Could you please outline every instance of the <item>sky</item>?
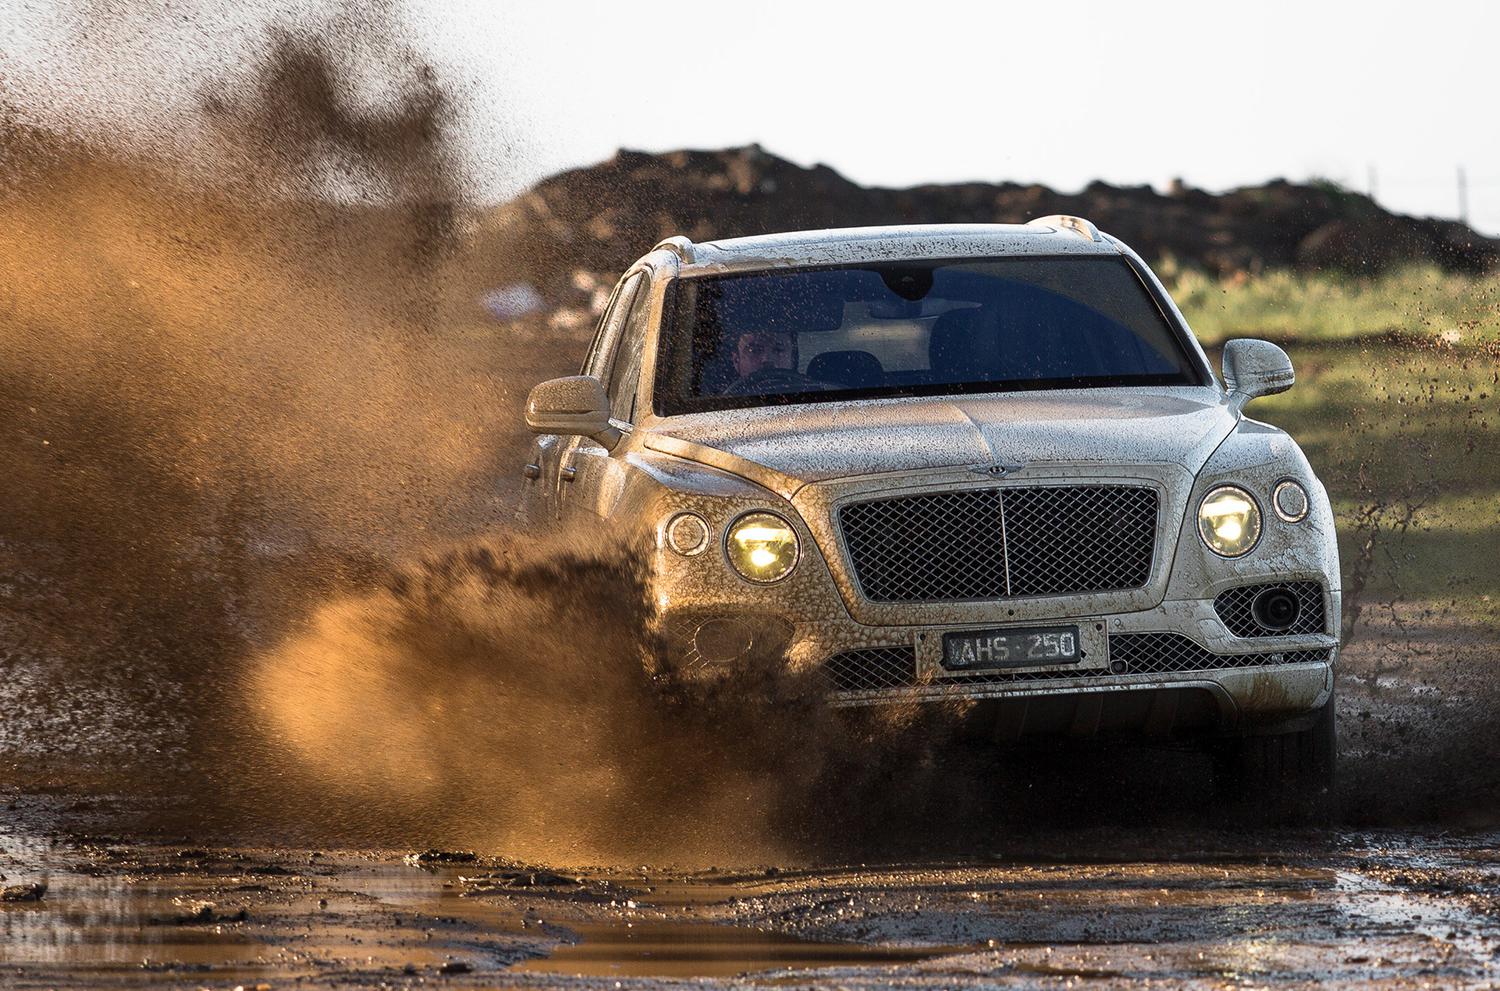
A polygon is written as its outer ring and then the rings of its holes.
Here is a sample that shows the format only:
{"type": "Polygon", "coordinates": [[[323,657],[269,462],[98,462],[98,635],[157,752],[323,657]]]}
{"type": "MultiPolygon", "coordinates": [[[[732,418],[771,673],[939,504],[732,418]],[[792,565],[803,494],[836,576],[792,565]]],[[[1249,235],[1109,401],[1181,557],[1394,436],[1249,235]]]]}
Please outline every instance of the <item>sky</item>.
{"type": "Polygon", "coordinates": [[[752,143],[803,164],[825,162],[861,183],[887,185],[973,180],[1037,181],[1071,191],[1093,179],[1164,187],[1174,176],[1213,191],[1284,177],[1326,177],[1365,192],[1400,212],[1456,218],[1459,212],[1457,170],[1467,170],[1470,221],[1500,235],[1500,3],[1149,3],[802,2],[796,3],[663,5],[537,3],[518,5],[427,3],[421,9],[464,63],[497,85],[498,104],[524,108],[530,163],[537,173],[606,157],[618,146],[657,150],[752,143]]]}
{"type": "MultiPolygon", "coordinates": [[[[1403,213],[1453,218],[1460,215],[1459,169],[1467,175],[1467,217],[1481,231],[1500,236],[1500,130],[1493,104],[1500,93],[1500,3],[1150,3],[814,2],[664,4],[403,0],[409,36],[466,95],[461,139],[488,198],[500,199],[557,170],[606,159],[620,146],[654,151],[756,144],[801,164],[827,163],[860,183],[892,186],[969,180],[1039,182],[1070,192],[1093,180],[1164,187],[1174,178],[1215,191],[1280,177],[1333,179],[1403,213]]],[[[129,106],[150,135],[170,131],[175,105],[257,44],[273,19],[318,17],[316,4],[215,4],[200,0],[139,0],[111,5],[125,26],[123,56],[107,63],[69,51],[77,17],[46,0],[0,0],[0,86],[27,103],[86,111],[106,127],[129,106]]]]}

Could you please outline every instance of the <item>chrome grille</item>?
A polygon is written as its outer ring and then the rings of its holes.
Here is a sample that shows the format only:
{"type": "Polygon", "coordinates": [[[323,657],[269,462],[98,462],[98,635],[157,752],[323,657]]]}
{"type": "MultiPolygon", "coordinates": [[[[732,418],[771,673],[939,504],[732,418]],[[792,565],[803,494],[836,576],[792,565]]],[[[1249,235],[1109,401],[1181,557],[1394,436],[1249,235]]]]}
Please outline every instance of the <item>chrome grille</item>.
{"type": "Polygon", "coordinates": [[[1157,492],[1144,486],[1081,485],[970,489],[855,503],[841,507],[838,516],[856,580],[864,597],[874,602],[969,601],[1124,590],[1145,586],[1150,576],[1156,535],[1157,492]]]}
{"type": "Polygon", "coordinates": [[[1228,590],[1218,595],[1214,601],[1215,612],[1234,636],[1243,638],[1273,636],[1283,636],[1321,633],[1325,631],[1325,610],[1322,586],[1314,581],[1248,585],[1228,590]],[[1259,593],[1274,589],[1285,589],[1297,598],[1300,609],[1296,620],[1290,628],[1282,631],[1268,630],[1257,624],[1252,612],[1252,602],[1259,593]]]}

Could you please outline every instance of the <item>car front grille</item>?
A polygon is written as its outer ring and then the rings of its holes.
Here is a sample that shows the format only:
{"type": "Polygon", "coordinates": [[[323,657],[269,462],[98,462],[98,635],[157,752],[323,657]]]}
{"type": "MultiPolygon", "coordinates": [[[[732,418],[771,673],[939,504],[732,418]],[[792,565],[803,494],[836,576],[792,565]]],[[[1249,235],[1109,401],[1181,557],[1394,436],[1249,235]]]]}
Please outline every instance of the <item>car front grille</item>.
{"type": "Polygon", "coordinates": [[[969,489],[853,503],[839,509],[838,519],[861,595],[873,602],[974,601],[1115,591],[1144,587],[1150,576],[1156,539],[1158,496],[1152,487],[1118,485],[1073,485],[969,489]]]}
{"type": "MultiPolygon", "coordinates": [[[[1331,648],[1240,654],[1216,654],[1179,633],[1116,634],[1109,638],[1110,669],[1081,671],[1065,669],[1029,672],[994,671],[942,678],[932,684],[945,687],[1094,678],[1107,680],[1135,674],[1192,672],[1329,661],[1331,648]]],[[[910,646],[889,646],[845,652],[829,658],[824,667],[836,692],[876,691],[917,685],[915,649],[910,646]]]]}
{"type": "Polygon", "coordinates": [[[1322,586],[1318,582],[1302,581],[1242,586],[1221,593],[1214,599],[1214,609],[1221,620],[1233,635],[1240,638],[1313,634],[1325,632],[1325,606],[1322,586]],[[1283,630],[1266,629],[1255,618],[1251,604],[1260,593],[1284,589],[1296,598],[1299,608],[1296,618],[1290,627],[1283,630]]]}

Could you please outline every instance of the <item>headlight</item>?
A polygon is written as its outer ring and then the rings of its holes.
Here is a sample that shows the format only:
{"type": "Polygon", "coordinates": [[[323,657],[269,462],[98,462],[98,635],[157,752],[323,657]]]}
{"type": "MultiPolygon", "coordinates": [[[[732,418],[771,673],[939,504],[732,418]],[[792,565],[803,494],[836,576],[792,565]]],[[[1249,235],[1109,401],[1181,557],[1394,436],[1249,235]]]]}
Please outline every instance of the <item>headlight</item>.
{"type": "Polygon", "coordinates": [[[736,571],[748,580],[760,583],[771,583],[786,577],[796,565],[800,553],[796,533],[783,518],[768,512],[752,512],[740,517],[731,524],[726,535],[726,550],[729,561],[736,571]]]}
{"type": "Polygon", "coordinates": [[[1261,514],[1257,503],[1250,493],[1236,486],[1227,485],[1215,488],[1205,496],[1199,507],[1198,524],[1202,538],[1209,548],[1221,556],[1236,557],[1245,554],[1254,547],[1261,533],[1261,514]]]}

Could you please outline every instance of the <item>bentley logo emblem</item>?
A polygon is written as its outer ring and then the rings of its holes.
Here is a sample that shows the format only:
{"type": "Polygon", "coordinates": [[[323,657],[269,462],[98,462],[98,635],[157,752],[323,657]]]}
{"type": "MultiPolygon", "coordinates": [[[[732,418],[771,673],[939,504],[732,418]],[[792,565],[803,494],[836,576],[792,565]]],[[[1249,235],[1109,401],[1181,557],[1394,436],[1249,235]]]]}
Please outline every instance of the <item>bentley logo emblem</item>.
{"type": "Polygon", "coordinates": [[[1015,462],[1013,463],[998,463],[990,465],[976,467],[971,470],[977,473],[997,477],[1004,477],[1019,471],[1025,467],[1025,463],[1015,462]]]}

